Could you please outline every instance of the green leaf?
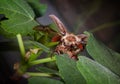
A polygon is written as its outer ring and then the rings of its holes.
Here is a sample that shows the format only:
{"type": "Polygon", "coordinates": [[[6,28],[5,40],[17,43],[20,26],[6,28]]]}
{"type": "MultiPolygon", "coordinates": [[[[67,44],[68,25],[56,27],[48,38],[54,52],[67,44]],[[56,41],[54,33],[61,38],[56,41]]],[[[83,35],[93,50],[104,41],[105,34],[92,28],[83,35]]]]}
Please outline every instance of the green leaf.
{"type": "Polygon", "coordinates": [[[57,71],[50,68],[38,66],[36,69],[37,70],[44,73],[53,73],[57,74],[58,72],[57,71]]]}
{"type": "Polygon", "coordinates": [[[77,66],[79,70],[86,80],[87,82],[87,84],[120,84],[120,78],[108,69],[100,64],[94,61],[89,59],[89,58],[82,56],[80,58],[79,56],[79,61],[77,62],[77,66]]]}
{"type": "Polygon", "coordinates": [[[85,80],[78,70],[76,66],[76,61],[72,59],[69,58],[68,55],[58,55],[60,56],[56,56],[56,62],[58,66],[59,70],[59,72],[61,76],[65,82],[65,84],[86,84],[86,81],[85,80]]]}
{"type": "Polygon", "coordinates": [[[6,37],[11,37],[15,35],[13,34],[8,32],[4,30],[5,29],[1,27],[1,24],[0,27],[0,34],[6,37]]]}
{"type": "Polygon", "coordinates": [[[35,16],[34,13],[29,5],[23,0],[0,0],[0,14],[4,14],[6,18],[9,18],[6,20],[4,20],[0,22],[1,23],[1,27],[7,32],[11,34],[11,32],[14,36],[15,35],[19,33],[23,35],[26,35],[31,33],[33,32],[32,28],[33,30],[33,27],[37,26],[38,24],[34,19],[35,16]]]}
{"type": "Polygon", "coordinates": [[[32,77],[28,79],[28,83],[31,84],[63,84],[61,81],[53,79],[41,77],[32,77]]]}
{"type": "Polygon", "coordinates": [[[32,45],[36,47],[37,48],[39,48],[48,53],[50,52],[50,49],[42,44],[38,42],[34,41],[27,41],[27,43],[32,45]]]}
{"type": "Polygon", "coordinates": [[[97,61],[104,66],[105,66],[111,70],[115,73],[119,75],[120,77],[120,54],[119,54],[116,52],[110,49],[103,44],[99,42],[94,38],[92,34],[89,34],[90,36],[88,40],[87,46],[86,47],[89,54],[97,61]]]}
{"type": "Polygon", "coordinates": [[[29,59],[28,60],[29,62],[33,61],[37,59],[37,57],[41,55],[42,51],[38,51],[38,53],[34,54],[36,53],[31,53],[29,59]]]}
{"type": "Polygon", "coordinates": [[[40,17],[39,16],[44,14],[46,12],[47,6],[45,4],[41,4],[40,1],[41,0],[26,0],[31,6],[33,9],[36,15],[36,16],[40,17]]]}
{"type": "Polygon", "coordinates": [[[58,45],[59,42],[49,42],[49,44],[48,42],[46,46],[51,47],[58,45]]]}

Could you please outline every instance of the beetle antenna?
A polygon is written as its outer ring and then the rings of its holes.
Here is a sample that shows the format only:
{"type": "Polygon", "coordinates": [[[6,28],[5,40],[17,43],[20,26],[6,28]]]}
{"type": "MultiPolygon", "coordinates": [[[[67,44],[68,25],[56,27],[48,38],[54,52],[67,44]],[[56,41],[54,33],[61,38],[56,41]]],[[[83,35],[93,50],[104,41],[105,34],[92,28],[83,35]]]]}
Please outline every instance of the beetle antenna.
{"type": "Polygon", "coordinates": [[[67,30],[63,23],[54,15],[52,14],[53,15],[49,15],[49,16],[58,27],[61,34],[64,35],[67,33],[67,30]]]}

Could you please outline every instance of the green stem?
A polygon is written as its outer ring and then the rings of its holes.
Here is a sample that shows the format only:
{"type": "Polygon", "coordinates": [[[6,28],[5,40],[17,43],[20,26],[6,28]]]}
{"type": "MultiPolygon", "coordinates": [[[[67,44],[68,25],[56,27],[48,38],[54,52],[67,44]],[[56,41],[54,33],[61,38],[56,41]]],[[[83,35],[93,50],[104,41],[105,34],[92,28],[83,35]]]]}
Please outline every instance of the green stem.
{"type": "Polygon", "coordinates": [[[104,29],[109,28],[116,25],[120,25],[120,21],[116,21],[116,22],[105,23],[89,31],[93,33],[94,32],[100,31],[100,30],[104,29]]]}
{"type": "Polygon", "coordinates": [[[35,65],[43,63],[55,61],[56,60],[55,57],[48,57],[50,58],[46,58],[33,61],[29,62],[30,65],[35,65]]]}
{"type": "Polygon", "coordinates": [[[51,77],[53,76],[49,73],[43,73],[31,72],[27,72],[25,73],[29,76],[42,76],[51,77]]]}
{"type": "Polygon", "coordinates": [[[23,59],[25,55],[25,50],[22,38],[20,34],[17,34],[17,37],[20,50],[22,57],[23,59]]]}

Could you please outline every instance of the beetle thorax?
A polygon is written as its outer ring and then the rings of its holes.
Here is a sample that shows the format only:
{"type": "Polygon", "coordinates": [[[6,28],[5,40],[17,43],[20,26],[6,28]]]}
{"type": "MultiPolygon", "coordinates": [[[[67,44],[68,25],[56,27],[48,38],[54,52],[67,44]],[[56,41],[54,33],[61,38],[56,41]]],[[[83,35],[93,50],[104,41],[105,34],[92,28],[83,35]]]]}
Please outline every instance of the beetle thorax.
{"type": "Polygon", "coordinates": [[[69,46],[73,46],[80,42],[82,40],[75,35],[73,34],[67,34],[61,38],[62,43],[65,45],[69,46]]]}

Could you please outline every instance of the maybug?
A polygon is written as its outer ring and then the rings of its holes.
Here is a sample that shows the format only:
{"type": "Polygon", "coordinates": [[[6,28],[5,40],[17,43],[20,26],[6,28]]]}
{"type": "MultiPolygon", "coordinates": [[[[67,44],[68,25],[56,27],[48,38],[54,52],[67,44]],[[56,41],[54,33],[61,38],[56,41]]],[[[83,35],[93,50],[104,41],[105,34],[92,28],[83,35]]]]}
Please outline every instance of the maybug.
{"type": "Polygon", "coordinates": [[[75,34],[68,32],[66,28],[62,22],[54,15],[49,15],[49,16],[57,26],[59,31],[59,34],[52,38],[52,41],[56,42],[57,41],[60,43],[56,46],[55,51],[57,54],[68,54],[69,57],[74,59],[77,60],[78,59],[77,56],[80,52],[84,50],[85,44],[86,46],[88,36],[84,34],[75,35],[75,34]]]}

